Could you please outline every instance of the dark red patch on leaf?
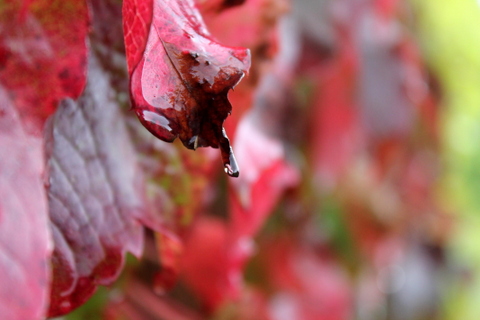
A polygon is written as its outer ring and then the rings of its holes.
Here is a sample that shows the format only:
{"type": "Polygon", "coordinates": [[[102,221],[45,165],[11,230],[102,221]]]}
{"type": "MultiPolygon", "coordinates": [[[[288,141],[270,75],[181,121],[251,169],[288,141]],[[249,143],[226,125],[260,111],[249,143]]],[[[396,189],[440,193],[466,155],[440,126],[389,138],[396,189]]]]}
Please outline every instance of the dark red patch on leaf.
{"type": "Polygon", "coordinates": [[[222,5],[222,6],[224,9],[236,6],[241,5],[246,2],[244,1],[246,0],[223,0],[222,5]]]}
{"type": "Polygon", "coordinates": [[[28,3],[21,1],[10,1],[6,4],[2,4],[0,11],[0,81],[11,94],[20,116],[28,132],[34,132],[40,134],[44,122],[48,116],[54,112],[59,100],[65,97],[77,98],[81,93],[85,84],[86,56],[86,39],[89,23],[88,11],[86,1],[70,0],[33,0],[28,3]]]}
{"type": "Polygon", "coordinates": [[[143,242],[143,230],[140,220],[147,221],[142,176],[138,169],[134,150],[117,104],[113,100],[113,93],[103,72],[98,66],[98,62],[92,56],[89,71],[89,81],[84,93],[77,103],[69,99],[62,101],[57,111],[46,127],[46,153],[48,161],[48,194],[51,224],[55,246],[53,262],[53,279],[50,312],[51,316],[63,314],[86,301],[95,290],[97,285],[109,285],[116,279],[123,265],[125,252],[129,251],[138,256],[142,252],[143,242]]]}
{"type": "Polygon", "coordinates": [[[201,12],[207,12],[211,11],[216,13],[220,13],[224,10],[238,6],[239,6],[245,3],[245,0],[212,0],[206,1],[196,0],[197,4],[201,12]]]}
{"type": "MultiPolygon", "coordinates": [[[[179,137],[183,144],[190,149],[209,146],[221,149],[222,157],[227,173],[232,176],[238,176],[238,171],[228,138],[223,128],[223,122],[232,109],[227,97],[228,92],[238,83],[245,74],[250,65],[249,50],[225,47],[212,40],[202,20],[192,1],[164,0],[155,0],[152,8],[153,16],[143,57],[137,62],[137,58],[132,56],[129,46],[138,47],[129,36],[125,37],[131,81],[131,97],[134,109],[144,126],[158,138],[170,142],[179,137]]],[[[133,32],[135,26],[131,25],[133,18],[128,16],[139,10],[124,10],[124,30],[127,35],[133,32]]],[[[135,1],[124,1],[124,8],[136,8],[135,1]]],[[[145,36],[145,33],[139,33],[139,37],[145,36]]]]}

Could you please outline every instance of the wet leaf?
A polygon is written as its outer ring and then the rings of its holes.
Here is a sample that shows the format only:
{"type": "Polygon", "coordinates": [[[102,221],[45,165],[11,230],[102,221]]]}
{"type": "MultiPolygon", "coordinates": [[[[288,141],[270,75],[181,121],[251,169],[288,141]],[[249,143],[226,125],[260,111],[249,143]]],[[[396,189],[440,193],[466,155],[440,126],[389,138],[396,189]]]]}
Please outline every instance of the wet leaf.
{"type": "Polygon", "coordinates": [[[13,320],[32,319],[43,319],[48,303],[49,282],[50,274],[48,267],[48,260],[50,256],[51,242],[50,235],[48,231],[48,211],[45,191],[43,186],[42,175],[44,166],[43,159],[42,140],[28,135],[25,131],[21,120],[14,104],[3,87],[0,87],[0,161],[0,309],[0,318],[13,320]]]}
{"type": "MultiPolygon", "coordinates": [[[[252,65],[249,71],[249,76],[240,82],[238,86],[229,95],[229,101],[235,106],[235,110],[225,123],[226,132],[235,132],[238,124],[247,111],[252,108],[256,89],[263,74],[272,67],[272,61],[279,48],[279,38],[283,36],[278,27],[280,18],[284,15],[288,7],[287,2],[283,0],[250,0],[241,5],[228,10],[219,12],[215,9],[220,3],[216,1],[205,1],[199,3],[199,8],[212,35],[225,45],[246,47],[250,49],[252,56],[252,65]]],[[[288,46],[295,51],[296,45],[289,42],[288,46]]],[[[286,71],[295,66],[292,64],[286,67],[286,71]]],[[[275,88],[276,92],[282,92],[282,88],[275,88]]],[[[287,66],[281,65],[282,70],[287,66]]],[[[281,93],[277,95],[284,97],[281,93]]]]}
{"type": "Polygon", "coordinates": [[[144,3],[140,4],[132,0],[124,1],[124,27],[127,57],[131,80],[130,90],[133,107],[143,125],[158,138],[170,142],[178,137],[186,147],[192,149],[209,146],[221,149],[222,157],[228,175],[238,176],[238,170],[229,141],[223,128],[223,122],[232,109],[226,95],[244,76],[250,64],[250,58],[248,50],[237,48],[224,47],[211,38],[201,18],[192,1],[164,0],[153,1],[151,8],[146,8],[144,3]]]}
{"type": "Polygon", "coordinates": [[[131,75],[133,71],[137,66],[143,56],[147,42],[152,22],[153,6],[153,0],[139,1],[141,0],[128,0],[123,2],[122,12],[123,18],[123,24],[125,47],[126,51],[128,72],[131,75]]]}
{"type": "Polygon", "coordinates": [[[50,315],[58,315],[66,313],[86,301],[93,293],[98,285],[107,285],[112,283],[117,277],[122,268],[126,251],[131,252],[137,256],[141,253],[143,245],[143,228],[141,223],[148,220],[145,204],[142,175],[137,166],[134,150],[117,104],[114,101],[108,79],[92,55],[90,64],[88,81],[85,91],[78,102],[69,99],[63,100],[52,119],[46,125],[46,150],[48,174],[48,195],[51,225],[55,247],[52,260],[53,274],[50,315]]]}

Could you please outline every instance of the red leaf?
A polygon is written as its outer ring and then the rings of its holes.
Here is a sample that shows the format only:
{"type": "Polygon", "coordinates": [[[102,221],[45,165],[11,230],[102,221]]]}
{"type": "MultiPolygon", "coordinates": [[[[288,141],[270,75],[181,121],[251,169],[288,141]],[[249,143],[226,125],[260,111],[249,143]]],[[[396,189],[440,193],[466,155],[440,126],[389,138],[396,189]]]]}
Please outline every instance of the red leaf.
{"type": "Polygon", "coordinates": [[[123,10],[122,8],[123,16],[124,34],[128,71],[130,76],[142,58],[146,45],[152,22],[153,4],[153,0],[127,0],[123,2],[123,10]]]}
{"type": "Polygon", "coordinates": [[[48,161],[48,194],[51,224],[55,246],[52,264],[54,271],[51,300],[50,315],[59,315],[67,312],[86,301],[98,285],[108,285],[116,279],[123,265],[125,252],[129,251],[138,256],[142,252],[143,229],[139,221],[149,219],[146,215],[142,176],[138,170],[134,150],[117,105],[113,99],[113,94],[106,77],[98,66],[93,56],[90,63],[88,82],[84,93],[77,103],[69,99],[62,101],[56,113],[46,126],[46,153],[48,161]]]}
{"type": "Polygon", "coordinates": [[[54,112],[59,100],[65,97],[77,98],[81,93],[85,84],[86,54],[86,37],[88,29],[89,20],[87,7],[85,1],[71,0],[33,0],[28,3],[17,0],[2,4],[0,11],[0,81],[11,94],[20,116],[28,132],[34,132],[40,135],[43,124],[47,117],[54,112]]]}
{"type": "MultiPolygon", "coordinates": [[[[227,1],[212,0],[206,1],[197,0],[198,6],[212,35],[221,42],[229,46],[238,46],[250,48],[252,55],[252,66],[249,71],[249,77],[241,82],[229,96],[229,100],[235,107],[235,111],[225,124],[227,133],[235,132],[238,122],[252,106],[253,96],[261,78],[265,71],[272,68],[272,62],[279,46],[279,38],[283,37],[278,30],[279,20],[288,9],[288,2],[283,0],[247,0],[243,5],[219,12],[222,7],[227,1]]],[[[273,67],[282,72],[291,68],[296,64],[290,64],[287,66],[283,65],[273,67]]],[[[298,43],[287,43],[288,49],[295,51],[298,43]]],[[[276,93],[283,89],[275,88],[276,93]]]]}
{"type": "Polygon", "coordinates": [[[237,297],[242,283],[241,276],[241,269],[237,264],[237,259],[232,255],[231,240],[227,226],[224,222],[218,219],[206,218],[202,218],[196,222],[191,233],[185,243],[185,248],[181,264],[183,277],[186,283],[203,303],[209,311],[213,311],[223,302],[227,299],[237,297]]]}
{"type": "Polygon", "coordinates": [[[51,240],[48,232],[46,195],[41,177],[43,170],[43,160],[42,140],[26,134],[13,102],[9,98],[5,90],[0,85],[0,148],[3,152],[0,157],[0,293],[0,318],[12,320],[35,319],[43,319],[48,301],[49,281],[48,259],[50,255],[51,240]]]}
{"type": "Polygon", "coordinates": [[[255,117],[251,112],[240,122],[235,140],[235,148],[240,151],[238,160],[243,169],[243,175],[237,180],[232,181],[232,188],[230,194],[232,217],[232,227],[237,237],[251,237],[255,234],[272,211],[285,190],[297,184],[299,180],[298,171],[284,160],[284,149],[282,143],[277,139],[270,137],[260,130],[256,124],[255,117]]]}
{"type": "Polygon", "coordinates": [[[234,87],[244,75],[250,64],[250,58],[248,50],[221,46],[210,37],[199,14],[191,0],[155,0],[147,13],[132,0],[124,1],[124,27],[127,56],[131,79],[131,97],[134,109],[144,126],[160,139],[171,142],[178,136],[186,147],[192,149],[203,146],[220,147],[227,173],[234,176],[238,175],[238,169],[227,137],[223,129],[223,122],[231,111],[231,106],[227,98],[228,91],[234,87]],[[151,11],[152,17],[145,49],[139,61],[136,52],[141,50],[145,33],[139,21],[146,21],[151,11]],[[138,42],[132,42],[139,37],[138,42]]]}

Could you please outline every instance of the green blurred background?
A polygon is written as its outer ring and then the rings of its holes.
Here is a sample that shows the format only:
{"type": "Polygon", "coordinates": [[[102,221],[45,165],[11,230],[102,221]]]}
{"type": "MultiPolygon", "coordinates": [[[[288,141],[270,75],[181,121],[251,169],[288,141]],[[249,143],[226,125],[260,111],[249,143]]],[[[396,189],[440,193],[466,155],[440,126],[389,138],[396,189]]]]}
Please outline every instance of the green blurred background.
{"type": "Polygon", "coordinates": [[[480,319],[480,1],[474,0],[437,1],[433,0],[410,0],[418,18],[418,43],[422,50],[426,62],[436,73],[443,89],[443,97],[440,124],[443,164],[443,174],[438,191],[438,200],[457,217],[454,234],[451,240],[449,253],[459,266],[468,268],[465,282],[455,284],[446,291],[446,319],[480,319]]]}

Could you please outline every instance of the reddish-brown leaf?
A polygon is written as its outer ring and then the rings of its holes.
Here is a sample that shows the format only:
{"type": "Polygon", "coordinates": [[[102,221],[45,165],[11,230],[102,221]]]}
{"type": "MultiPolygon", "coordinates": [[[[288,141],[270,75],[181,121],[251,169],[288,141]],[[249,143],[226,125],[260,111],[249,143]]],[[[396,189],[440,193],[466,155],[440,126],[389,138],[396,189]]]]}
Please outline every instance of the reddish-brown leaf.
{"type": "Polygon", "coordinates": [[[87,6],[85,0],[34,0],[27,2],[15,0],[0,5],[0,81],[9,92],[19,111],[20,116],[28,132],[34,132],[39,135],[48,116],[53,113],[59,100],[65,97],[77,98],[81,93],[85,83],[86,57],[86,38],[89,22],[87,6]]]}
{"type": "Polygon", "coordinates": [[[51,242],[48,228],[46,196],[41,175],[44,169],[42,143],[41,139],[29,136],[25,131],[14,104],[9,98],[4,88],[0,86],[0,221],[0,318],[14,320],[33,319],[43,319],[48,302],[48,298],[50,275],[48,267],[48,261],[50,254],[51,242]]]}
{"type": "Polygon", "coordinates": [[[202,19],[191,0],[155,0],[147,12],[140,8],[136,1],[128,0],[124,3],[124,30],[131,81],[130,91],[134,110],[145,127],[160,139],[171,142],[178,136],[186,147],[193,149],[204,146],[219,147],[222,153],[222,158],[227,172],[234,176],[238,175],[238,168],[222,124],[232,109],[226,95],[244,76],[250,64],[250,56],[248,50],[237,48],[224,47],[211,38],[203,23],[202,19]],[[138,51],[142,51],[143,37],[147,36],[142,23],[150,13],[152,17],[144,52],[138,61],[138,51]],[[137,42],[132,41],[138,37],[137,42]]]}
{"type": "Polygon", "coordinates": [[[143,229],[140,220],[147,221],[143,187],[144,183],[136,162],[135,153],[117,104],[113,101],[113,93],[109,85],[108,80],[95,59],[91,57],[88,82],[85,91],[77,103],[69,99],[62,101],[57,111],[46,127],[46,150],[48,174],[48,192],[51,226],[55,246],[52,263],[53,267],[53,279],[50,312],[52,316],[66,313],[87,300],[95,290],[97,285],[108,285],[116,279],[123,265],[125,252],[129,251],[138,256],[142,250],[143,229]]]}
{"type": "MultiPolygon", "coordinates": [[[[279,38],[283,37],[278,30],[279,20],[288,8],[288,2],[283,0],[249,0],[239,6],[230,7],[226,10],[221,11],[228,1],[218,0],[209,1],[197,0],[198,6],[212,35],[222,43],[231,46],[239,46],[249,48],[252,54],[252,65],[249,71],[249,77],[242,81],[229,96],[230,103],[235,106],[235,110],[225,123],[225,127],[228,134],[234,133],[240,120],[253,105],[255,91],[263,74],[271,68],[271,64],[279,46],[279,38]]],[[[296,50],[296,44],[288,43],[290,49],[296,50]]],[[[287,65],[287,70],[296,65],[287,65]]],[[[276,88],[277,92],[283,89],[276,88]]],[[[229,1],[232,3],[241,1],[229,1]]]]}

